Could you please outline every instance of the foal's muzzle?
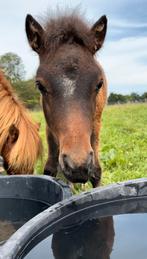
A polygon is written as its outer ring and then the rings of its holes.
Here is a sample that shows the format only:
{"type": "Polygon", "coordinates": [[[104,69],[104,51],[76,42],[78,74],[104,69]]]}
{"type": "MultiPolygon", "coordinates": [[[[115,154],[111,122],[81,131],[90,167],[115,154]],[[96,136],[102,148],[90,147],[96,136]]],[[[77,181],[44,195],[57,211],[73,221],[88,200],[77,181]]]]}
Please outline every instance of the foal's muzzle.
{"type": "Polygon", "coordinates": [[[80,165],[79,165],[72,161],[69,155],[64,154],[60,155],[60,160],[59,158],[61,168],[66,178],[70,181],[74,183],[86,183],[91,176],[92,175],[92,171],[94,164],[94,156],[93,151],[90,151],[88,155],[86,160],[80,165]]]}

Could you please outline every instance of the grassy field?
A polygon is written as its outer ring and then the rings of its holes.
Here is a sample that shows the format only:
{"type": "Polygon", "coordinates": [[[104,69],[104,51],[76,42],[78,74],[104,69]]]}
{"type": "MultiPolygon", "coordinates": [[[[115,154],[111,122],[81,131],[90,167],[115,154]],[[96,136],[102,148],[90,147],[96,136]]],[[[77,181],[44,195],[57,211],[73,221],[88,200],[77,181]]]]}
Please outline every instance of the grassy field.
{"type": "MultiPolygon", "coordinates": [[[[101,134],[101,150],[100,154],[101,160],[101,164],[103,169],[103,173],[102,182],[104,185],[116,182],[121,181],[143,177],[147,177],[147,104],[129,104],[125,105],[121,105],[107,106],[103,114],[101,134]]],[[[33,116],[35,120],[41,122],[41,126],[40,133],[43,141],[44,147],[44,152],[43,161],[39,161],[36,167],[37,174],[43,172],[43,165],[47,155],[47,146],[45,138],[45,122],[43,117],[43,113],[39,111],[40,112],[33,112],[33,116]]]]}

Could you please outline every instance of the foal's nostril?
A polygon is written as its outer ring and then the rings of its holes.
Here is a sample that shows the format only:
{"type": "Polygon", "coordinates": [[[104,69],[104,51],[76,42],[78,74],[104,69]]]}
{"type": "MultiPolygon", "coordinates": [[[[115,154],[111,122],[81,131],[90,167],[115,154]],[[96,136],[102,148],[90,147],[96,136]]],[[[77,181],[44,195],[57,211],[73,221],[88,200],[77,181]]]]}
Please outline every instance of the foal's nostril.
{"type": "Polygon", "coordinates": [[[67,155],[66,154],[62,154],[63,161],[66,161],[67,155]]]}
{"type": "Polygon", "coordinates": [[[91,150],[88,156],[87,163],[88,166],[91,166],[93,164],[94,160],[94,152],[92,151],[91,150]]]}
{"type": "Polygon", "coordinates": [[[66,154],[62,154],[62,159],[64,164],[66,165],[68,162],[67,163],[68,159],[68,156],[66,154]]]}
{"type": "Polygon", "coordinates": [[[63,164],[64,169],[69,170],[67,169],[72,169],[74,166],[72,161],[68,155],[66,154],[62,154],[62,158],[63,164]]]}
{"type": "Polygon", "coordinates": [[[88,179],[91,175],[92,170],[94,163],[94,153],[91,149],[89,152],[84,152],[81,154],[77,155],[76,160],[72,153],[68,154],[64,153],[61,153],[59,157],[59,162],[62,170],[65,176],[69,181],[74,182],[84,183],[88,181],[88,179]]]}

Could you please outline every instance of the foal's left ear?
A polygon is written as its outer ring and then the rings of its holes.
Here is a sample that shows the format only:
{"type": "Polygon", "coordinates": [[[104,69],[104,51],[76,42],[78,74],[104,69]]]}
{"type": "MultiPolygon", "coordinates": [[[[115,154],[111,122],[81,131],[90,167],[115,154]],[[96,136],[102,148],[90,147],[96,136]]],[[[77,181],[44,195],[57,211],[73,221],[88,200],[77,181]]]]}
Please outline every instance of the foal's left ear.
{"type": "Polygon", "coordinates": [[[103,16],[92,26],[91,30],[94,34],[95,39],[93,49],[93,54],[102,47],[105,37],[107,29],[107,18],[105,15],[103,16]]]}
{"type": "Polygon", "coordinates": [[[44,31],[40,24],[29,14],[28,14],[26,18],[25,27],[27,36],[29,43],[33,50],[37,52],[39,54],[41,52],[43,45],[43,37],[44,31]]]}
{"type": "Polygon", "coordinates": [[[13,124],[12,124],[9,129],[9,139],[11,143],[15,143],[17,140],[19,135],[19,131],[17,127],[13,124]]]}

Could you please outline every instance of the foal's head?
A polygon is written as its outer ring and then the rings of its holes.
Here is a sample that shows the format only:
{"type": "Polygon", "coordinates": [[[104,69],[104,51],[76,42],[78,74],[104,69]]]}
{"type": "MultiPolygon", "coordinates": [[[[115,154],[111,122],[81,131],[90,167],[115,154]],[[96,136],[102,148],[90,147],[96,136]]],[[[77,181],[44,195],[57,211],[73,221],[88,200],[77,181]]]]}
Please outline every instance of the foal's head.
{"type": "Polygon", "coordinates": [[[38,53],[40,62],[36,77],[36,83],[42,95],[43,108],[46,120],[50,131],[59,147],[59,163],[66,177],[73,182],[86,182],[94,166],[94,155],[91,141],[94,125],[96,103],[96,99],[103,84],[103,73],[101,68],[95,60],[94,55],[101,47],[104,41],[107,27],[107,21],[106,16],[103,16],[90,28],[78,17],[74,15],[61,17],[57,19],[51,19],[44,28],[29,14],[26,19],[26,32],[31,48],[38,53]]]}

